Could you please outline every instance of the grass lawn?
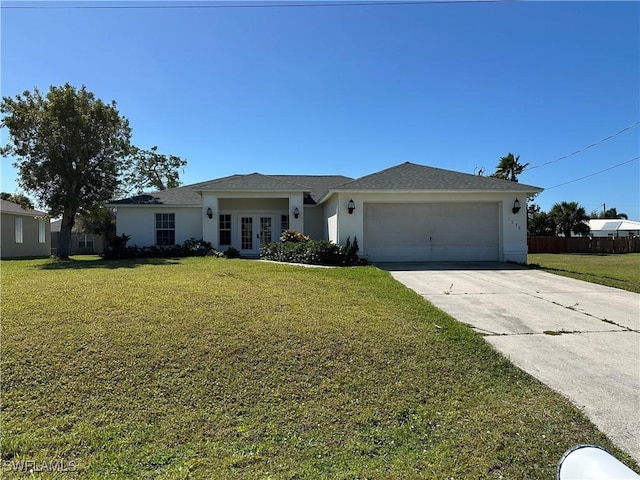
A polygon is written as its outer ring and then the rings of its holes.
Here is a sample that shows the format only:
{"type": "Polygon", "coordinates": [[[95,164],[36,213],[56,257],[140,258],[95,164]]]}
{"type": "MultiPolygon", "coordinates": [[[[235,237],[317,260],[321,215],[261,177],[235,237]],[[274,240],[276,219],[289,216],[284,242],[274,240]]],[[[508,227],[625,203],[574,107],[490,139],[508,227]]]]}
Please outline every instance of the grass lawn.
{"type": "Polygon", "coordinates": [[[528,264],[536,266],[548,272],[590,282],[618,288],[633,292],[640,293],[640,254],[632,253],[628,254],[528,254],[528,264]]]}
{"type": "Polygon", "coordinates": [[[76,472],[40,475],[36,478],[183,479],[552,479],[561,454],[576,443],[602,444],[629,465],[633,461],[616,449],[574,406],[501,358],[481,337],[433,307],[375,267],[333,269],[305,268],[261,262],[209,258],[110,262],[82,258],[58,263],[46,260],[2,262],[2,418],[3,478],[21,477],[6,467],[21,462],[74,461],[76,472]]]}

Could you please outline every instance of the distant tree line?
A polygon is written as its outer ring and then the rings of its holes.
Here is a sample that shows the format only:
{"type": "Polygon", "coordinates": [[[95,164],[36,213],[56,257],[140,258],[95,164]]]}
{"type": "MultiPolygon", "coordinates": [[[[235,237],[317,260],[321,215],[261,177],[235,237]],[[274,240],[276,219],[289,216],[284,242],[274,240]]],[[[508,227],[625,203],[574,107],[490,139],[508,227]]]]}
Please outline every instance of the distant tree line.
{"type": "Polygon", "coordinates": [[[618,213],[616,208],[615,207],[607,209],[599,213],[595,210],[590,213],[589,217],[592,219],[628,219],[628,215],[625,213],[618,213]]]}
{"type": "Polygon", "coordinates": [[[586,214],[585,208],[581,206],[576,202],[561,202],[553,205],[551,209],[547,212],[541,210],[540,206],[534,203],[530,203],[528,207],[528,218],[527,227],[529,236],[562,236],[569,237],[572,235],[586,236],[591,232],[587,221],[598,218],[603,219],[609,218],[612,219],[628,219],[627,215],[623,213],[618,213],[616,208],[611,208],[599,214],[593,212],[589,215],[586,214]]]}
{"type": "MultiPolygon", "coordinates": [[[[629,218],[625,213],[619,213],[615,207],[606,209],[601,213],[594,211],[587,215],[586,210],[576,202],[561,202],[554,204],[548,212],[542,211],[539,205],[533,202],[535,195],[530,195],[528,199],[528,217],[527,228],[529,236],[562,236],[569,237],[573,235],[586,236],[590,231],[588,220],[597,218],[606,219],[629,218]]],[[[527,167],[530,163],[520,164],[520,156],[509,152],[506,156],[500,157],[496,170],[491,177],[518,182],[518,177],[527,167]]],[[[485,169],[482,167],[475,170],[478,175],[484,175],[485,169]]]]}

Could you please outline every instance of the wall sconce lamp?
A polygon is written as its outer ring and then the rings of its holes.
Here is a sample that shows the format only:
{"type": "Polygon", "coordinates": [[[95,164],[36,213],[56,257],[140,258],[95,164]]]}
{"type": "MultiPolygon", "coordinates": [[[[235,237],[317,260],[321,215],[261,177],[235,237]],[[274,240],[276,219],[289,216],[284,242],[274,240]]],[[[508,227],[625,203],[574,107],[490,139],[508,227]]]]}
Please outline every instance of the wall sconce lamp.
{"type": "Polygon", "coordinates": [[[298,207],[295,207],[293,211],[293,214],[296,219],[299,218],[300,212],[298,207]]]}
{"type": "Polygon", "coordinates": [[[355,204],[353,200],[354,199],[350,199],[347,205],[348,213],[351,214],[352,214],[355,209],[355,204]]]}
{"type": "Polygon", "coordinates": [[[213,212],[211,208],[210,206],[206,211],[206,214],[210,220],[211,218],[212,220],[213,212]]]}
{"type": "Polygon", "coordinates": [[[516,197],[516,201],[515,199],[512,210],[513,214],[517,214],[520,211],[521,207],[519,200],[516,197]]]}

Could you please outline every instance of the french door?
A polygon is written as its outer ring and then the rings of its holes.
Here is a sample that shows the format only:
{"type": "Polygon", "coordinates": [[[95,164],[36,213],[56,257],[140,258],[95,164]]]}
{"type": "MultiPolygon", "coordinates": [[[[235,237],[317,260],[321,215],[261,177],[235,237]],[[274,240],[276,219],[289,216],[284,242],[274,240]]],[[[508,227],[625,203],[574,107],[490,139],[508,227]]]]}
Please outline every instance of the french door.
{"type": "Polygon", "coordinates": [[[240,251],[244,254],[258,254],[261,245],[273,242],[273,232],[274,216],[252,215],[240,216],[240,225],[241,229],[240,234],[241,246],[240,251]]]}

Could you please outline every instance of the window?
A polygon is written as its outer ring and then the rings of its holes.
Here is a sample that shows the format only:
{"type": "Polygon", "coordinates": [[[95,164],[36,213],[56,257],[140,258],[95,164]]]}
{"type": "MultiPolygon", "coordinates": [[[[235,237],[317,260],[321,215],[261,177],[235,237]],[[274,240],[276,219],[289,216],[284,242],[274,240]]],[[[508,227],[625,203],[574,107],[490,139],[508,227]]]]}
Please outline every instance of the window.
{"type": "Polygon", "coordinates": [[[227,214],[220,214],[219,217],[219,245],[231,245],[231,215],[227,214]]]}
{"type": "Polygon", "coordinates": [[[39,220],[39,226],[38,235],[39,243],[45,243],[46,239],[46,232],[45,221],[41,220],[39,220]]]}
{"type": "Polygon", "coordinates": [[[155,213],[156,241],[156,246],[170,246],[175,245],[175,213],[155,213]]]}
{"type": "Polygon", "coordinates": [[[15,220],[15,242],[20,244],[23,243],[23,218],[21,217],[16,217],[15,220]]]}
{"type": "Polygon", "coordinates": [[[285,232],[284,231],[289,229],[289,215],[281,215],[281,232],[285,232]]]}
{"type": "Polygon", "coordinates": [[[87,234],[83,234],[79,235],[79,240],[78,247],[81,248],[93,248],[94,246],[94,239],[93,235],[87,234]]]}

